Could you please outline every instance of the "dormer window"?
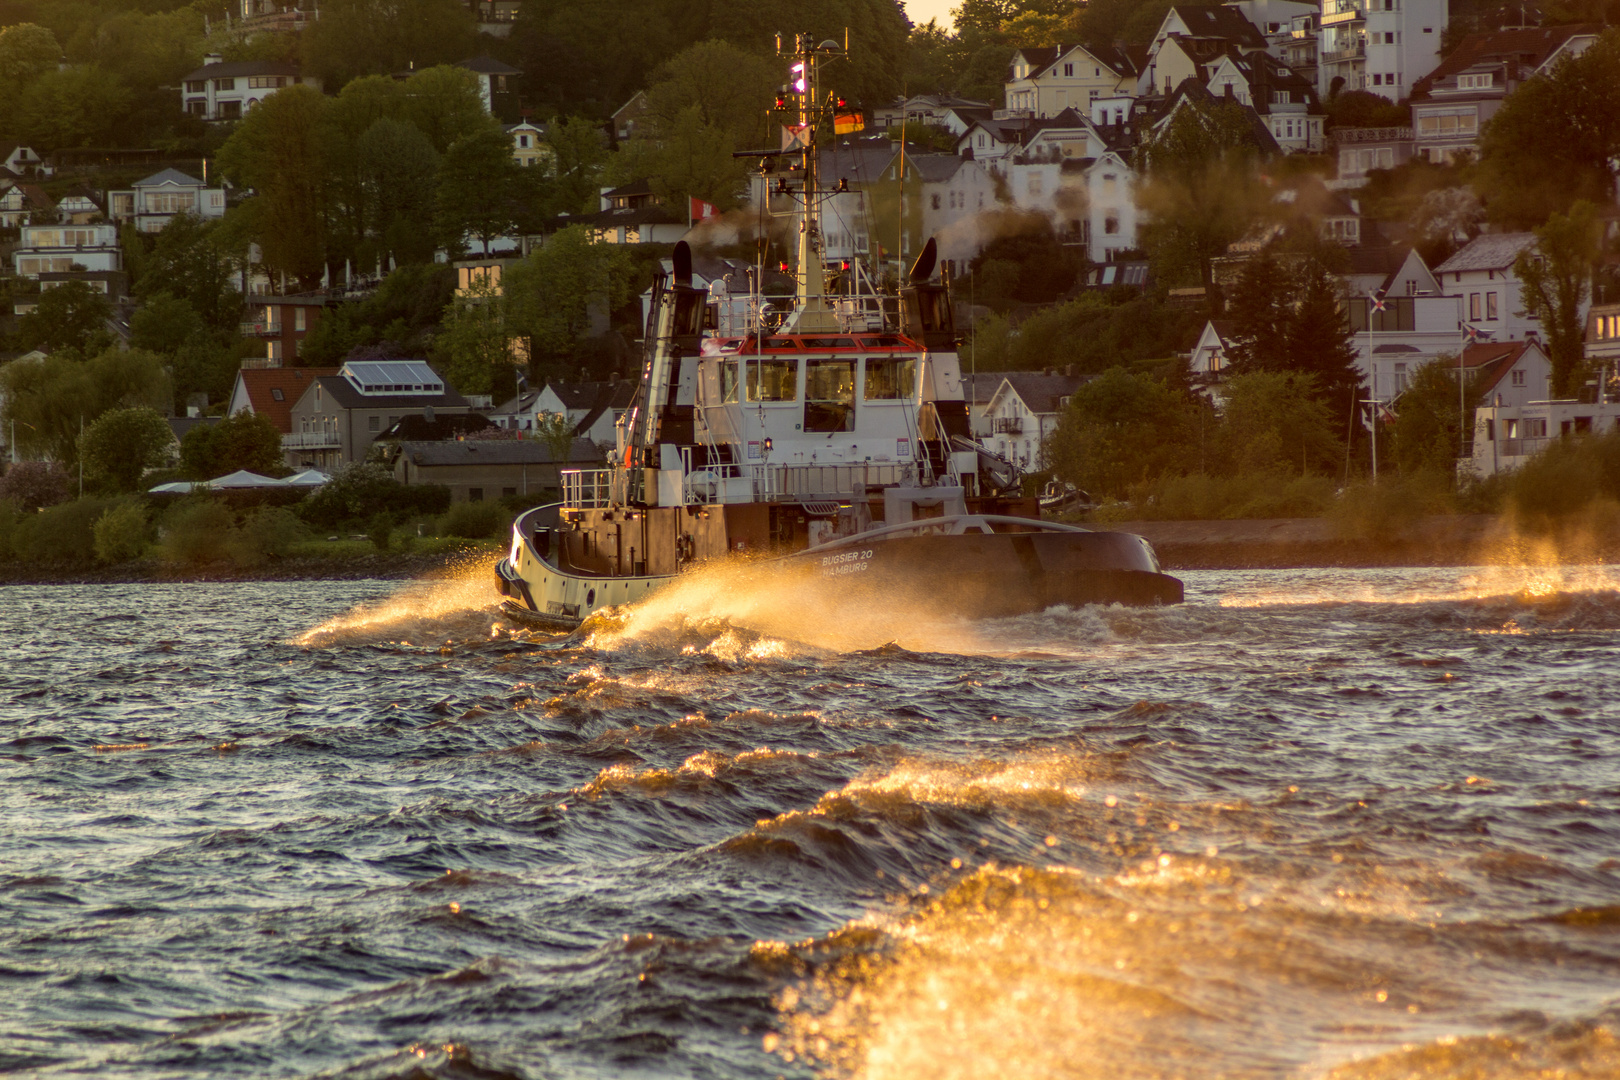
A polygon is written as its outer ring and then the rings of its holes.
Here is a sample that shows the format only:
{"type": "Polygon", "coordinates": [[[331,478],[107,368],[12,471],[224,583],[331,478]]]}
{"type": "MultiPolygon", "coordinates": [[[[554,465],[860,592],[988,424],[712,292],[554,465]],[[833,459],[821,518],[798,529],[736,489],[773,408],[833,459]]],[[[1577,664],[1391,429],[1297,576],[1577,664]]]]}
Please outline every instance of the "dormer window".
{"type": "Polygon", "coordinates": [[[1458,89],[1490,89],[1493,84],[1493,76],[1489,73],[1479,73],[1477,74],[1463,74],[1458,76],[1458,89]]]}

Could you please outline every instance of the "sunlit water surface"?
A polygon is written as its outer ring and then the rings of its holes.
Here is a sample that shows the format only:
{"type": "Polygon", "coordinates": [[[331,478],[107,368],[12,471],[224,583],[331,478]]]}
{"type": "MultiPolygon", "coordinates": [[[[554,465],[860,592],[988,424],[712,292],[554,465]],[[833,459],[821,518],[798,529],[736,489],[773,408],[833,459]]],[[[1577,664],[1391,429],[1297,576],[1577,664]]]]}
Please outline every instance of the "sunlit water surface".
{"type": "Polygon", "coordinates": [[[500,620],[486,572],[452,583],[347,582],[0,588],[0,1070],[40,1076],[645,1077],[1612,1077],[1620,1074],[1620,601],[1615,569],[1190,572],[1188,604],[1163,610],[1081,609],[980,623],[778,593],[743,570],[694,581],[567,638],[528,634],[500,620]]]}

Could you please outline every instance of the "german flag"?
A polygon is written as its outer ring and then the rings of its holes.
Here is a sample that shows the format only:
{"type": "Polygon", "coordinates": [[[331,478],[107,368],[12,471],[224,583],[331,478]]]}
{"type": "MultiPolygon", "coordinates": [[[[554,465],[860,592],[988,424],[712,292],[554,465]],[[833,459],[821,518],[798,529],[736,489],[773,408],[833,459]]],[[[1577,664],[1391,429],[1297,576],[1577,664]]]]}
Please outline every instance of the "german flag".
{"type": "Polygon", "coordinates": [[[857,111],[835,112],[835,133],[840,134],[850,134],[864,130],[864,115],[857,111]]]}

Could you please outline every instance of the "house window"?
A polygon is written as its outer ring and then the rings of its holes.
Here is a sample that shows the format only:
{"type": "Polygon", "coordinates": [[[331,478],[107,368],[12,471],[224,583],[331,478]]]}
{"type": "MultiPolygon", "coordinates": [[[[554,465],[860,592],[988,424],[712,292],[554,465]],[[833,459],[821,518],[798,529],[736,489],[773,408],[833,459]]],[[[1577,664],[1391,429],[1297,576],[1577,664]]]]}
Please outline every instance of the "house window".
{"type": "Polygon", "coordinates": [[[529,135],[525,134],[520,134],[518,137],[518,144],[520,148],[529,148],[529,135]]]}
{"type": "Polygon", "coordinates": [[[931,195],[931,208],[936,211],[941,209],[941,200],[939,194],[936,193],[931,195]]]}
{"type": "Polygon", "coordinates": [[[1510,382],[1512,386],[1519,387],[1524,387],[1526,384],[1526,372],[1522,370],[1515,370],[1511,372],[1510,382]]]}
{"type": "Polygon", "coordinates": [[[1498,310],[1498,293],[1489,291],[1486,295],[1486,318],[1493,321],[1499,317],[1498,310]]]}
{"type": "Polygon", "coordinates": [[[282,389],[278,387],[273,387],[271,390],[271,394],[273,401],[282,402],[285,400],[284,394],[282,389]]]}
{"type": "Polygon", "coordinates": [[[1066,63],[1064,66],[1064,77],[1073,77],[1073,63],[1066,63]]]}
{"type": "Polygon", "coordinates": [[[234,91],[236,80],[233,78],[219,78],[214,80],[214,88],[216,92],[223,91],[234,91]]]}
{"type": "Polygon", "coordinates": [[[381,417],[375,414],[368,417],[368,428],[370,432],[375,433],[380,432],[381,428],[381,417]]]}
{"type": "Polygon", "coordinates": [[[186,93],[206,93],[207,87],[207,80],[187,80],[184,85],[186,93]]]}
{"type": "Polygon", "coordinates": [[[307,330],[306,319],[306,309],[300,306],[294,308],[294,328],[295,332],[303,332],[307,330]]]}
{"type": "Polygon", "coordinates": [[[1478,293],[1471,293],[1469,299],[1469,315],[1470,319],[1477,320],[1481,318],[1481,295],[1478,293]]]}
{"type": "Polygon", "coordinates": [[[1027,185],[1028,193],[1031,197],[1038,197],[1044,194],[1044,180],[1041,172],[1030,172],[1027,185]]]}
{"type": "Polygon", "coordinates": [[[1547,434],[1547,418],[1530,418],[1525,421],[1525,437],[1530,438],[1545,438],[1547,434]]]}
{"type": "Polygon", "coordinates": [[[473,487],[468,489],[468,502],[482,502],[484,497],[482,487],[473,487]]]}
{"type": "Polygon", "coordinates": [[[1394,365],[1395,391],[1398,394],[1404,392],[1407,387],[1407,365],[1403,362],[1399,362],[1394,365]]]}
{"type": "Polygon", "coordinates": [[[1104,230],[1105,234],[1117,234],[1119,230],[1119,219],[1116,211],[1108,211],[1104,221],[1104,230]]]}

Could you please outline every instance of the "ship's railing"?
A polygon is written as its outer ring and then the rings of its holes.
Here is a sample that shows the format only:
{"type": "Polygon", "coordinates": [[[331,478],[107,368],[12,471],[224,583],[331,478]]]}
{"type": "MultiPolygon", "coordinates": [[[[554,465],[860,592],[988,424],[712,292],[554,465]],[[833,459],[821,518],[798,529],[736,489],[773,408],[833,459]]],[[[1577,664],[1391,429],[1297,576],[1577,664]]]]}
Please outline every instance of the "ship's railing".
{"type": "Polygon", "coordinates": [[[592,508],[604,508],[612,505],[614,470],[608,469],[591,470],[564,470],[560,473],[563,491],[563,503],[569,507],[592,508]]]}

